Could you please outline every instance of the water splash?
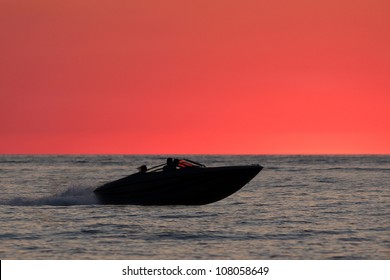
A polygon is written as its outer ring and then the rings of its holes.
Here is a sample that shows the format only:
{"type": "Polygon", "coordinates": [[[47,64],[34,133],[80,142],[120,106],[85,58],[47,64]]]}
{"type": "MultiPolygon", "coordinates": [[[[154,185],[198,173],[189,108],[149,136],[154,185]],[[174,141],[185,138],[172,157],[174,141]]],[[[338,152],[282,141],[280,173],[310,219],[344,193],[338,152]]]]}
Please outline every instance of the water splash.
{"type": "Polygon", "coordinates": [[[44,206],[42,205],[58,206],[86,205],[98,204],[97,198],[95,196],[93,192],[94,187],[88,186],[71,186],[64,191],[51,195],[42,197],[34,198],[19,197],[13,198],[2,204],[16,206],[44,206]]]}

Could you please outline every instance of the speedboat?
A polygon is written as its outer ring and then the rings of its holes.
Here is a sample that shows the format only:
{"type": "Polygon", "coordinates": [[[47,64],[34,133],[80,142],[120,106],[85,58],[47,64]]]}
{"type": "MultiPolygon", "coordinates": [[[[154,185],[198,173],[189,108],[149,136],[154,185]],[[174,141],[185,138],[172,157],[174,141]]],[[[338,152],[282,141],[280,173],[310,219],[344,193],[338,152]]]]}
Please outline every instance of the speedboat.
{"type": "Polygon", "coordinates": [[[166,163],[155,166],[149,169],[144,165],[139,168],[139,172],[128,176],[105,184],[93,190],[101,204],[124,204],[147,205],[200,205],[207,204],[218,201],[227,197],[238,191],[252,179],[262,170],[262,166],[258,165],[227,166],[217,167],[209,167],[194,161],[186,159],[176,159],[168,158],[166,163]]]}

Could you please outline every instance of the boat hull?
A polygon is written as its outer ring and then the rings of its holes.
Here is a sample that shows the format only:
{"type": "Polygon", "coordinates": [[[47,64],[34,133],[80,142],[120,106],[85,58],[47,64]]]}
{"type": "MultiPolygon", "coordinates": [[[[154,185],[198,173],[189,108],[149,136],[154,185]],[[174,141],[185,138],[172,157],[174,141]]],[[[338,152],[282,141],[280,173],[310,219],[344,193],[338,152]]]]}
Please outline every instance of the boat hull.
{"type": "Polygon", "coordinates": [[[137,173],[113,182],[108,183],[98,188],[94,191],[101,204],[125,204],[148,205],[199,205],[211,203],[225,198],[238,191],[261,171],[262,167],[258,165],[249,165],[247,166],[213,167],[201,168],[187,168],[163,172],[147,173],[137,173]]]}

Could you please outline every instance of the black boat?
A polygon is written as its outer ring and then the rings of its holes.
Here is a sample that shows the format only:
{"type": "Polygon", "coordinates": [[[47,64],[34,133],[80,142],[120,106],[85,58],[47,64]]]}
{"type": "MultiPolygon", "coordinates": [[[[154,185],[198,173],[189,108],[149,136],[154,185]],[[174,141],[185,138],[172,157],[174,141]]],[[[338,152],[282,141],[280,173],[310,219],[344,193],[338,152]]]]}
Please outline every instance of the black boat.
{"type": "Polygon", "coordinates": [[[225,198],[238,191],[261,171],[262,167],[258,165],[228,166],[218,167],[206,167],[205,165],[186,159],[181,160],[168,158],[166,163],[147,169],[145,165],[141,166],[138,173],[133,174],[123,178],[103,185],[94,190],[101,204],[125,204],[148,205],[199,205],[211,203],[225,198]]]}

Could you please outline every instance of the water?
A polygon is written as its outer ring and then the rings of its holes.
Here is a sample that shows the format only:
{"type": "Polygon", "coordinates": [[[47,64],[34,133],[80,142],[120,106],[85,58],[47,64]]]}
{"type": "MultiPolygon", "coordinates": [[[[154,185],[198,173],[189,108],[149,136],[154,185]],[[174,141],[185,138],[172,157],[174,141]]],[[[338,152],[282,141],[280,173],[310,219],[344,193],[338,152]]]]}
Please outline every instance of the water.
{"type": "Polygon", "coordinates": [[[153,156],[5,156],[0,156],[0,259],[238,259],[390,259],[390,156],[186,156],[210,166],[259,163],[265,167],[250,183],[237,193],[219,202],[202,206],[107,206],[98,204],[91,190],[103,183],[129,174],[142,164],[152,165],[161,163],[166,157],[157,155],[153,156]]]}

